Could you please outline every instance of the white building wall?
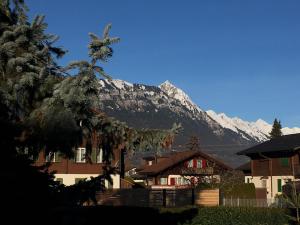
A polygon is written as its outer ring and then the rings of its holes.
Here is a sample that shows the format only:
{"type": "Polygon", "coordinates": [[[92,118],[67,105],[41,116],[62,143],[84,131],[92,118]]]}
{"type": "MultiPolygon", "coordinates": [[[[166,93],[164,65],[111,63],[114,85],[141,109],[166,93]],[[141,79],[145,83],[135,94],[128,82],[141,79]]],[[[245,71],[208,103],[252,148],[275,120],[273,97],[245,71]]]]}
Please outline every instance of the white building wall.
{"type": "Polygon", "coordinates": [[[262,176],[245,176],[245,183],[254,183],[255,188],[266,188],[267,190],[267,198],[269,199],[273,199],[276,195],[281,194],[282,194],[282,192],[278,190],[278,181],[280,178],[281,182],[281,186],[285,185],[288,181],[289,180],[294,180],[294,177],[292,176],[272,176],[272,181],[270,176],[263,178],[268,178],[266,179],[262,179],[262,176]]]}
{"type": "MultiPolygon", "coordinates": [[[[85,178],[90,179],[90,177],[96,177],[99,175],[97,174],[55,174],[55,177],[56,179],[59,178],[63,179],[63,184],[67,186],[75,184],[75,179],[78,178],[85,178]]],[[[113,182],[112,188],[116,189],[120,188],[120,175],[118,174],[114,174],[116,175],[111,175],[113,182]]],[[[105,182],[105,186],[108,188],[110,186],[107,180],[105,182]]]]}

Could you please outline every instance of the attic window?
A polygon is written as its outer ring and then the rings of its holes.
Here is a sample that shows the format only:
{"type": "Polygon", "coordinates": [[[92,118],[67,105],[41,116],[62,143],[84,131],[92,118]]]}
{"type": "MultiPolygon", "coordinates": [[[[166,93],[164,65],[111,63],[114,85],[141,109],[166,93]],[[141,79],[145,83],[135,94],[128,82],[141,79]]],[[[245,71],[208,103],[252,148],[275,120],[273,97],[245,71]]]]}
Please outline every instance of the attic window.
{"type": "Polygon", "coordinates": [[[189,160],[188,163],[188,168],[192,168],[193,166],[193,160],[189,160]]]}
{"type": "Polygon", "coordinates": [[[84,163],[86,162],[85,158],[86,150],[85,148],[78,148],[76,152],[76,162],[79,163],[84,163]]]}

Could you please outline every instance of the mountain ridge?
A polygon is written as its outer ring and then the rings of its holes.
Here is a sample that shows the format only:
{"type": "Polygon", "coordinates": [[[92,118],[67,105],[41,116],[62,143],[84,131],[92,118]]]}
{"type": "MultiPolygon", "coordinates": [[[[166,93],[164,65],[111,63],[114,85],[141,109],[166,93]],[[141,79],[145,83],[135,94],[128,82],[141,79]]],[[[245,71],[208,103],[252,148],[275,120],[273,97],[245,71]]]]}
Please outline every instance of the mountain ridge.
{"type": "MultiPolygon", "coordinates": [[[[180,149],[184,149],[190,137],[196,134],[200,139],[200,144],[203,150],[220,158],[232,164],[238,165],[242,160],[234,154],[238,151],[268,139],[266,133],[270,125],[261,119],[254,122],[245,121],[237,117],[232,118],[228,117],[223,113],[218,114],[211,110],[205,111],[191,100],[191,98],[181,89],[172,84],[170,81],[166,81],[158,86],[139,84],[134,84],[121,80],[116,79],[114,80],[99,80],[99,105],[100,109],[109,115],[114,117],[121,121],[125,122],[130,126],[137,128],[152,128],[167,129],[172,127],[173,123],[181,123],[183,127],[183,131],[175,138],[174,148],[180,149]]],[[[288,128],[285,130],[296,132],[299,128],[288,128]]]]}

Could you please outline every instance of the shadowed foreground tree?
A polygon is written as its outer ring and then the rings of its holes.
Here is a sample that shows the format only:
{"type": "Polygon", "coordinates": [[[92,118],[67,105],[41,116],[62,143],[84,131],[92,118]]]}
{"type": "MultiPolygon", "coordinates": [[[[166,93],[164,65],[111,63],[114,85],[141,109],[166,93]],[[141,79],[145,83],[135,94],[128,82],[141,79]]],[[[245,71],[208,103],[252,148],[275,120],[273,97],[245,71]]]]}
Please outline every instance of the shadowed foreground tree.
{"type": "MultiPolygon", "coordinates": [[[[125,124],[107,116],[98,110],[98,79],[99,75],[108,79],[100,63],[106,62],[113,54],[112,44],[118,42],[119,38],[109,38],[109,32],[111,25],[106,26],[101,38],[94,34],[90,33],[89,55],[91,61],[78,61],[70,63],[65,69],[57,64],[56,59],[63,56],[66,51],[53,45],[58,40],[58,36],[44,33],[47,25],[44,21],[44,16],[37,16],[31,23],[27,18],[26,14],[27,8],[23,0],[2,0],[0,4],[0,117],[1,137],[0,141],[2,157],[6,159],[1,164],[0,179],[6,182],[2,184],[1,198],[8,209],[20,210],[24,209],[41,210],[47,211],[47,208],[55,206],[63,194],[70,190],[66,195],[72,196],[72,188],[67,189],[53,180],[53,174],[48,173],[47,166],[38,168],[32,165],[33,160],[42,150],[62,153],[64,157],[72,157],[74,148],[78,147],[85,140],[88,158],[93,144],[104,151],[104,161],[108,162],[116,148],[133,151],[145,148],[165,147],[169,145],[179,127],[175,125],[171,130],[136,130],[129,127],[125,124]],[[72,71],[73,75],[69,75],[69,71],[72,71]]],[[[102,177],[98,177],[87,184],[98,184],[102,177]]],[[[86,187],[82,184],[76,187],[86,187]]],[[[107,171],[113,172],[108,167],[107,171]]]]}

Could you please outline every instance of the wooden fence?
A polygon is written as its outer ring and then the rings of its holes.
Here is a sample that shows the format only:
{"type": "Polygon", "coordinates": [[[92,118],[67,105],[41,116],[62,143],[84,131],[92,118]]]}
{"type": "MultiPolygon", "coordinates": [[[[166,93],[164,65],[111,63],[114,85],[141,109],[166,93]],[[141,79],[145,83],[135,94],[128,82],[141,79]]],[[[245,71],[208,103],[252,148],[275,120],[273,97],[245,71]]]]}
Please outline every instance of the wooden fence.
{"type": "Polygon", "coordinates": [[[219,190],[204,190],[198,191],[194,189],[121,189],[113,191],[104,193],[99,193],[97,197],[99,205],[123,205],[130,206],[153,207],[178,207],[190,205],[211,206],[215,206],[219,205],[219,190]]]}
{"type": "Polygon", "coordinates": [[[218,206],[219,204],[219,198],[220,200],[219,193],[219,189],[214,189],[212,190],[200,190],[200,191],[196,193],[196,197],[195,204],[201,206],[218,206]]]}
{"type": "Polygon", "coordinates": [[[222,198],[221,201],[220,205],[224,206],[233,207],[268,207],[285,208],[289,206],[289,204],[287,200],[281,199],[250,199],[232,198],[222,198]]]}
{"type": "Polygon", "coordinates": [[[288,206],[288,202],[283,199],[279,200],[269,199],[254,199],[232,198],[224,198],[220,197],[219,189],[202,190],[188,189],[148,189],[138,188],[136,189],[124,189],[112,190],[104,193],[100,193],[97,195],[98,205],[136,206],[143,207],[179,207],[191,205],[195,205],[208,207],[213,206],[219,206],[219,205],[231,207],[271,207],[284,208],[288,206]]]}

